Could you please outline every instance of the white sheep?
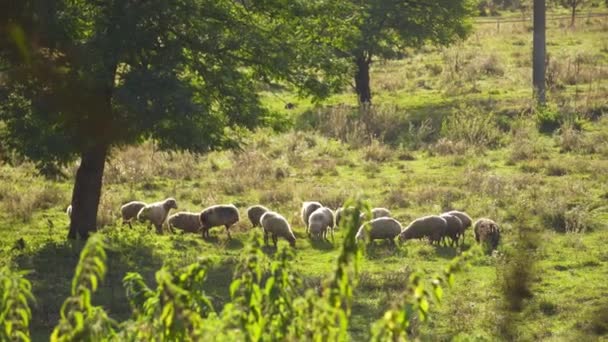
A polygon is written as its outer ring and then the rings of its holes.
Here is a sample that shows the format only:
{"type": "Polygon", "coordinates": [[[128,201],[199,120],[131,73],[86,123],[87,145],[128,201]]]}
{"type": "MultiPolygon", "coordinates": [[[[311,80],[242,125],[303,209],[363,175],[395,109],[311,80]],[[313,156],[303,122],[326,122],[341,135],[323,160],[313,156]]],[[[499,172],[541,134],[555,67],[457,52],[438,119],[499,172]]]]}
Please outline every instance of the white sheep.
{"type": "Polygon", "coordinates": [[[167,198],[165,200],[146,205],[140,209],[137,215],[137,221],[142,222],[148,221],[154,225],[156,229],[157,233],[162,233],[162,227],[167,218],[169,213],[171,209],[177,209],[177,204],[175,198],[167,198]]]}
{"type": "Polygon", "coordinates": [[[178,212],[168,217],[167,222],[170,230],[173,232],[173,228],[177,228],[189,233],[199,233],[201,229],[200,215],[199,213],[185,212],[178,212]]]}
{"type": "Polygon", "coordinates": [[[334,226],[334,215],[330,208],[325,207],[321,207],[316,210],[310,215],[309,220],[309,233],[311,237],[316,238],[320,237],[326,240],[328,232],[330,232],[333,240],[334,234],[333,230],[334,226]]]}
{"type": "Polygon", "coordinates": [[[268,235],[270,234],[272,237],[273,243],[276,248],[278,239],[279,236],[287,240],[292,247],[295,247],[296,243],[296,239],[294,234],[289,224],[285,218],[281,215],[273,211],[269,211],[263,214],[260,220],[262,227],[264,231],[264,239],[266,246],[268,243],[268,235]]]}
{"type": "Polygon", "coordinates": [[[305,226],[305,230],[307,234],[309,230],[309,218],[312,213],[319,208],[322,207],[322,204],[318,202],[312,201],[307,201],[302,203],[302,209],[301,213],[302,217],[302,220],[305,226]]]}
{"type": "Polygon", "coordinates": [[[146,203],[139,201],[132,201],[125,204],[120,208],[123,224],[128,224],[130,228],[132,228],[131,221],[137,218],[138,214],[142,208],[146,206],[146,203]]]}
{"type": "Polygon", "coordinates": [[[268,211],[269,211],[269,209],[261,205],[254,205],[247,208],[246,213],[254,228],[255,227],[261,226],[260,219],[263,214],[268,211]]]}
{"type": "Polygon", "coordinates": [[[393,243],[395,238],[401,233],[402,227],[400,223],[396,220],[392,218],[388,217],[379,217],[363,224],[359,229],[356,235],[356,239],[359,240],[369,239],[371,243],[371,241],[379,239],[383,239],[388,240],[393,243]]]}
{"type": "Polygon", "coordinates": [[[208,238],[210,228],[218,226],[225,226],[228,238],[231,239],[229,228],[240,220],[239,213],[237,207],[232,204],[224,204],[218,205],[211,206],[203,210],[200,214],[200,219],[202,226],[202,232],[203,238],[208,238]]]}

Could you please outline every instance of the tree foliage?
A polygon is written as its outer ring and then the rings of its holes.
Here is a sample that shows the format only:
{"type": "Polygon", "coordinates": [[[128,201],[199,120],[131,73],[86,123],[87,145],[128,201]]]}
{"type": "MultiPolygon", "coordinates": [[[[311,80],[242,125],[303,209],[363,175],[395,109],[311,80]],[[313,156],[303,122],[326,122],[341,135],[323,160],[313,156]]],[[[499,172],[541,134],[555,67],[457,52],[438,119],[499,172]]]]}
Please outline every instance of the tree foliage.
{"type": "Polygon", "coordinates": [[[386,0],[368,1],[350,0],[355,9],[356,19],[355,24],[358,34],[353,37],[348,50],[341,52],[356,64],[357,71],[355,78],[355,87],[361,102],[369,102],[371,95],[369,88],[369,72],[368,68],[374,58],[395,58],[401,55],[406,47],[419,47],[426,43],[444,45],[466,36],[471,28],[471,23],[468,19],[473,14],[474,2],[469,0],[386,0]]]}

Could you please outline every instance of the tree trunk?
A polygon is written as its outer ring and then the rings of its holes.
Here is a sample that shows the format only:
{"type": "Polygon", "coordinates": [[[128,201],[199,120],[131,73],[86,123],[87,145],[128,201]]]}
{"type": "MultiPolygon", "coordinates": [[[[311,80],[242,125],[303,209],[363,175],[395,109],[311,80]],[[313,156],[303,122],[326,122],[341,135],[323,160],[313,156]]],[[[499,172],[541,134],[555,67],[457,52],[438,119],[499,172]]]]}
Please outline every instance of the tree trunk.
{"type": "Polygon", "coordinates": [[[545,0],[534,0],[533,19],[534,32],[533,35],[533,79],[534,95],[538,105],[543,106],[545,105],[545,68],[546,58],[545,15],[545,0]]]}
{"type": "Polygon", "coordinates": [[[371,60],[363,56],[358,56],[356,59],[356,64],[357,68],[355,76],[355,89],[357,93],[359,100],[359,104],[371,104],[371,96],[370,83],[369,68],[371,60]]]}
{"type": "Polygon", "coordinates": [[[578,3],[578,1],[576,0],[571,0],[571,22],[570,27],[573,28],[575,27],[575,20],[576,10],[578,3]]]}
{"type": "Polygon", "coordinates": [[[77,171],[72,198],[72,210],[69,234],[68,239],[74,239],[79,238],[85,240],[89,237],[89,232],[96,231],[96,221],[102,186],[102,180],[107,152],[108,149],[106,145],[100,144],[89,149],[81,154],[81,163],[77,171]]]}

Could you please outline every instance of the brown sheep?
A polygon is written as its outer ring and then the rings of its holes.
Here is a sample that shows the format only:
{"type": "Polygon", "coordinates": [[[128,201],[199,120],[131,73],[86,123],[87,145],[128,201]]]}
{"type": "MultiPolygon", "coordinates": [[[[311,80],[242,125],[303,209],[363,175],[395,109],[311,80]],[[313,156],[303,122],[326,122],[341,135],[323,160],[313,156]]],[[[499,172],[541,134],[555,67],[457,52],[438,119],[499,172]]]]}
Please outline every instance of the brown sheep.
{"type": "Polygon", "coordinates": [[[409,224],[399,235],[399,240],[403,241],[411,239],[419,239],[428,238],[431,243],[439,243],[445,234],[447,227],[447,223],[445,219],[436,215],[432,215],[416,219],[409,224]]]}
{"type": "Polygon", "coordinates": [[[240,220],[238,209],[232,204],[228,204],[226,205],[214,205],[203,210],[200,214],[200,219],[202,226],[202,232],[203,238],[208,238],[210,228],[225,225],[228,238],[231,239],[229,228],[240,220]]]}
{"type": "Polygon", "coordinates": [[[497,248],[500,240],[500,229],[498,225],[493,220],[486,218],[481,218],[475,222],[474,226],[474,230],[475,238],[477,242],[485,245],[493,250],[497,248]]]}
{"type": "Polygon", "coordinates": [[[177,228],[182,230],[188,233],[199,233],[201,229],[201,224],[200,220],[199,213],[183,212],[179,212],[170,216],[167,220],[169,228],[173,233],[173,228],[177,228]]]}
{"type": "Polygon", "coordinates": [[[454,210],[447,212],[447,213],[458,217],[461,221],[463,226],[461,231],[458,236],[459,238],[462,237],[462,243],[464,243],[465,237],[465,233],[467,228],[471,227],[473,221],[472,220],[470,216],[464,212],[455,210],[454,210]]]}
{"type": "Polygon", "coordinates": [[[261,205],[253,205],[246,209],[247,215],[253,226],[254,227],[261,227],[261,223],[260,220],[263,214],[269,211],[269,209],[261,205]]]}
{"type": "MultiPolygon", "coordinates": [[[[450,240],[450,246],[458,245],[459,237],[463,229],[463,224],[459,217],[455,215],[445,213],[440,215],[440,217],[444,218],[447,224],[446,231],[444,237],[445,238],[450,240]]],[[[447,241],[443,242],[447,245],[447,241]]]]}

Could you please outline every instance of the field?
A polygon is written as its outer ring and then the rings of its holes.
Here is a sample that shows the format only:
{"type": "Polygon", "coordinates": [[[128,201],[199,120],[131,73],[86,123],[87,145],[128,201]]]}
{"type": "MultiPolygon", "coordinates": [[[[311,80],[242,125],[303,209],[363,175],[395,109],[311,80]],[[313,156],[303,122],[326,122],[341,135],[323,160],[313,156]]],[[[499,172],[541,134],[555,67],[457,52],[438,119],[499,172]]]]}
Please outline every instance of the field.
{"type": "MultiPolygon", "coordinates": [[[[351,197],[361,195],[373,206],[387,207],[404,226],[414,218],[453,209],[466,210],[473,218],[490,217],[500,224],[503,238],[497,252],[474,257],[467,269],[455,275],[455,283],[441,303],[432,305],[429,322],[415,325],[411,334],[423,340],[518,340],[587,341],[608,339],[608,94],[608,17],[580,18],[574,31],[567,27],[568,20],[548,22],[548,108],[536,110],[531,107],[531,33],[526,23],[478,24],[470,39],[449,48],[425,47],[418,51],[405,51],[401,60],[374,63],[372,70],[373,109],[357,110],[355,95],[347,91],[319,104],[298,98],[291,90],[278,86],[259,90],[273,116],[272,129],[260,129],[247,137],[241,150],[214,152],[205,155],[157,151],[152,142],[114,150],[106,166],[99,222],[109,243],[107,277],[94,298],[114,319],[123,320],[131,314],[121,282],[126,272],[139,271],[150,285],[154,283],[154,274],[160,267],[178,268],[206,256],[211,264],[204,288],[218,309],[227,301],[235,264],[253,233],[243,209],[258,202],[283,214],[290,221],[298,239],[294,269],[303,276],[306,287],[316,287],[333,271],[343,232],[337,231],[334,243],[309,241],[298,214],[302,200],[317,200],[334,209],[351,197]],[[151,202],[175,196],[180,210],[197,211],[212,204],[233,203],[241,209],[241,218],[230,241],[222,228],[213,229],[209,241],[197,235],[156,235],[142,225],[122,226],[118,217],[120,204],[136,199],[151,202]]],[[[65,168],[66,177],[52,180],[39,176],[30,162],[17,159],[0,167],[0,265],[28,271],[36,299],[31,327],[34,340],[45,340],[56,324],[62,302],[69,295],[71,280],[82,243],[66,241],[68,219],[64,211],[69,202],[75,165],[65,168]]],[[[432,246],[424,241],[409,241],[396,247],[380,242],[365,246],[349,331],[352,341],[369,340],[369,328],[400,296],[412,271],[430,275],[440,272],[451,259],[475,244],[471,230],[460,248],[432,246]]],[[[264,248],[264,252],[272,256],[274,248],[264,248]]]]}

